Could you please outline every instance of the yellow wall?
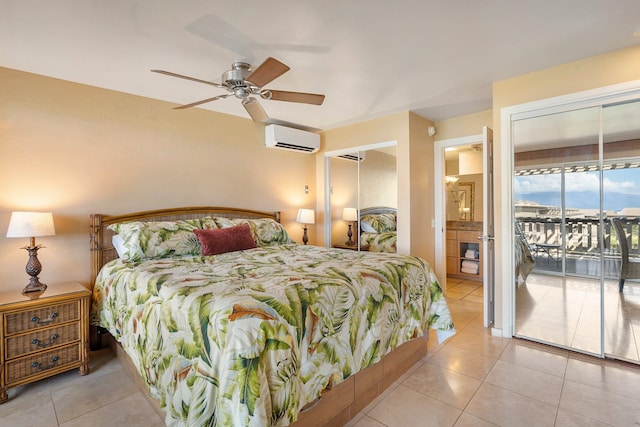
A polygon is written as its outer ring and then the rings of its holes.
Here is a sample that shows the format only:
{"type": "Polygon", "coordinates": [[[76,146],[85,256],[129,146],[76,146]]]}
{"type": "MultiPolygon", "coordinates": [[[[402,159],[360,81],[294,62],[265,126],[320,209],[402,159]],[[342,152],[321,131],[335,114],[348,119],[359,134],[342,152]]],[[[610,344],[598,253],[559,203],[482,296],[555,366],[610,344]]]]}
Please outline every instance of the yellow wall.
{"type": "Polygon", "coordinates": [[[360,198],[360,207],[366,207],[383,206],[392,207],[396,207],[397,201],[397,177],[396,156],[376,150],[370,150],[366,152],[365,159],[359,164],[360,198]]]}
{"type": "MultiPolygon", "coordinates": [[[[302,229],[295,221],[298,207],[314,208],[316,199],[315,155],[264,148],[263,127],[247,119],[196,109],[176,111],[173,104],[40,76],[0,67],[1,94],[0,101],[0,289],[12,288],[20,289],[29,281],[24,269],[28,254],[19,248],[28,244],[28,239],[5,239],[11,210],[53,211],[57,236],[39,238],[36,242],[47,246],[38,253],[44,268],[40,276],[43,283],[54,284],[61,281],[74,280],[89,285],[89,214],[94,213],[116,214],[157,208],[202,205],[232,206],[264,210],[280,210],[283,214],[283,223],[294,240],[301,241],[302,229]],[[304,193],[304,185],[309,185],[309,194],[304,193]]],[[[310,244],[316,241],[315,229],[310,229],[310,244]]]]}
{"type": "MultiPolygon", "coordinates": [[[[407,157],[409,161],[409,172],[408,181],[403,181],[409,183],[408,187],[410,191],[410,229],[406,231],[410,234],[411,243],[409,254],[422,257],[431,265],[435,265],[435,234],[433,224],[435,211],[434,206],[434,139],[427,134],[428,127],[434,124],[430,121],[410,112],[409,117],[409,126],[410,136],[407,157]]],[[[405,163],[401,163],[399,170],[404,168],[405,163]]],[[[400,216],[400,205],[398,211],[398,219],[400,216]]]]}
{"type": "MultiPolygon", "coordinates": [[[[615,51],[543,70],[494,83],[493,88],[493,121],[496,125],[494,136],[495,192],[496,242],[503,241],[500,218],[503,212],[503,193],[502,182],[510,178],[511,171],[501,171],[499,165],[503,164],[500,128],[500,119],[501,109],[506,107],[597,88],[636,80],[640,80],[640,45],[629,48],[615,51]]],[[[496,328],[502,328],[502,283],[497,280],[495,297],[496,315],[496,328]]],[[[503,253],[501,246],[496,243],[496,260],[511,256],[511,253],[503,253]]],[[[497,271],[499,272],[500,266],[498,262],[497,271]]],[[[508,205],[504,209],[511,209],[508,205]]]]}
{"type": "Polygon", "coordinates": [[[487,126],[492,127],[493,119],[493,110],[487,110],[475,113],[452,118],[435,122],[435,125],[437,132],[434,138],[437,141],[454,138],[464,137],[481,134],[483,126],[487,126]]]}

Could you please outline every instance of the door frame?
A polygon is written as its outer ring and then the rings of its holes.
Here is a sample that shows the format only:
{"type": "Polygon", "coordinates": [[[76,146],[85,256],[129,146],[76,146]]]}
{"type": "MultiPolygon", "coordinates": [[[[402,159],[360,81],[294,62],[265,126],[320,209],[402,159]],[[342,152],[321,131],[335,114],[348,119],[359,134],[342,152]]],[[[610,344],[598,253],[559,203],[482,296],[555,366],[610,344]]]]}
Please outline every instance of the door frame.
{"type": "Polygon", "coordinates": [[[499,220],[495,231],[500,233],[501,237],[496,245],[496,257],[502,260],[502,268],[496,270],[500,278],[497,282],[502,283],[501,294],[501,305],[496,300],[496,309],[501,309],[502,320],[501,325],[501,335],[509,338],[514,336],[515,330],[514,253],[513,249],[515,244],[513,218],[513,188],[512,181],[513,161],[512,120],[526,118],[541,115],[543,111],[547,114],[600,105],[612,102],[619,102],[640,98],[640,80],[612,85],[506,107],[500,109],[500,153],[501,161],[497,168],[502,179],[498,179],[495,199],[496,213],[499,220]]]}
{"type": "Polygon", "coordinates": [[[442,190],[445,188],[445,149],[475,144],[482,144],[483,140],[483,134],[467,136],[434,141],[434,189],[434,205],[435,209],[434,216],[435,244],[435,274],[445,294],[447,289],[446,258],[446,191],[442,190]]]}

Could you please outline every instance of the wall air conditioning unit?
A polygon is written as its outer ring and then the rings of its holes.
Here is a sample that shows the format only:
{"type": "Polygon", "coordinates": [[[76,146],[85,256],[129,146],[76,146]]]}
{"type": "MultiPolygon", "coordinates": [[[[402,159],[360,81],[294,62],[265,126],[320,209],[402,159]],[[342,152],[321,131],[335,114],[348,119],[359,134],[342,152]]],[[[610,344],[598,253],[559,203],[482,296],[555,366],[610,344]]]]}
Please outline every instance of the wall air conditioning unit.
{"type": "Polygon", "coordinates": [[[265,145],[270,148],[276,148],[299,152],[314,153],[318,151],[320,147],[320,135],[315,133],[274,124],[265,126],[265,145]]]}
{"type": "Polygon", "coordinates": [[[336,156],[340,158],[347,160],[361,162],[365,160],[366,151],[360,151],[358,152],[350,153],[336,156]]]}

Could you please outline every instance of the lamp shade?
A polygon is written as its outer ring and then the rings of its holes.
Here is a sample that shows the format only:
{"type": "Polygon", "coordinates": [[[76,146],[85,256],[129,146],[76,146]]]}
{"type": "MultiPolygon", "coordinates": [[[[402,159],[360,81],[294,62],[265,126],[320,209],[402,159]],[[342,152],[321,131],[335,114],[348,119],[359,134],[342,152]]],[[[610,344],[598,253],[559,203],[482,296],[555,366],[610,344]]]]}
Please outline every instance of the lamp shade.
{"type": "Polygon", "coordinates": [[[342,215],[342,219],[346,221],[357,221],[357,209],[355,208],[344,208],[343,211],[342,215]]]}
{"type": "Polygon", "coordinates": [[[6,237],[10,238],[31,237],[51,236],[55,235],[55,230],[53,221],[53,217],[51,212],[44,213],[40,212],[12,212],[7,232],[6,237]]]}
{"type": "Polygon", "coordinates": [[[307,224],[314,224],[315,222],[314,210],[310,209],[299,209],[298,212],[297,217],[297,221],[298,223],[307,224]]]}

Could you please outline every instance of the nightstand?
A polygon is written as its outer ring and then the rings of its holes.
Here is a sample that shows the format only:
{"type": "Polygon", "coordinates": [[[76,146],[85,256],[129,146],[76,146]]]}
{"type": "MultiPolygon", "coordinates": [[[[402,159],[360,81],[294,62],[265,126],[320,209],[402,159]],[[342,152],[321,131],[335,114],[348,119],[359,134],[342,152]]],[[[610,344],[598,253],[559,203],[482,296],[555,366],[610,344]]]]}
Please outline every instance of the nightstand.
{"type": "Polygon", "coordinates": [[[7,389],[40,380],[78,367],[80,375],[86,375],[89,370],[88,349],[89,327],[89,304],[91,292],[80,284],[75,282],[50,285],[40,296],[23,294],[19,290],[0,292],[0,404],[8,400],[7,389]]]}
{"type": "MultiPolygon", "coordinates": [[[[343,249],[347,249],[357,251],[358,249],[358,245],[347,245],[343,243],[341,244],[334,244],[333,247],[336,248],[343,249]]],[[[369,245],[367,244],[361,244],[360,247],[360,251],[369,251],[369,245]]]]}

